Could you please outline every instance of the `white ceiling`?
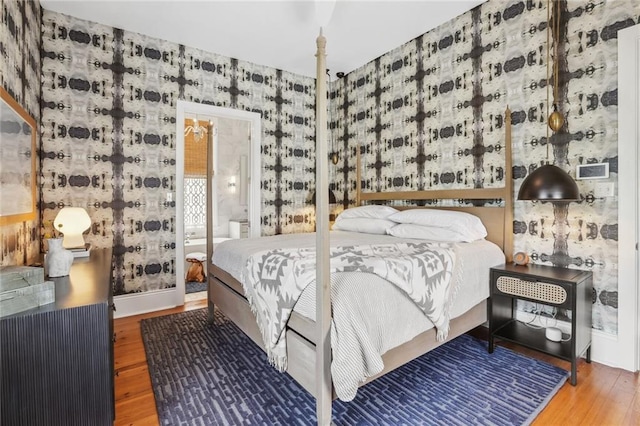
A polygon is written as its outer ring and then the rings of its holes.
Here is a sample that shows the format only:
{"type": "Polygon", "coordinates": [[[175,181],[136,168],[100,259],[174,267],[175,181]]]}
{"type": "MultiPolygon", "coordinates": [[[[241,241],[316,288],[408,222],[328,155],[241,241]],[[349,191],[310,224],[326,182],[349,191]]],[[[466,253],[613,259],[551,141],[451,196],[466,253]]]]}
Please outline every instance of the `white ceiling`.
{"type": "Polygon", "coordinates": [[[334,78],[336,72],[350,72],[389,51],[480,4],[483,0],[421,0],[405,1],[401,0],[369,1],[361,0],[231,1],[210,0],[206,1],[182,0],[167,1],[131,0],[40,0],[43,8],[91,21],[175,42],[231,57],[315,78],[315,41],[322,23],[327,41],[327,65],[334,78]],[[328,25],[322,16],[330,15],[328,25]]]}

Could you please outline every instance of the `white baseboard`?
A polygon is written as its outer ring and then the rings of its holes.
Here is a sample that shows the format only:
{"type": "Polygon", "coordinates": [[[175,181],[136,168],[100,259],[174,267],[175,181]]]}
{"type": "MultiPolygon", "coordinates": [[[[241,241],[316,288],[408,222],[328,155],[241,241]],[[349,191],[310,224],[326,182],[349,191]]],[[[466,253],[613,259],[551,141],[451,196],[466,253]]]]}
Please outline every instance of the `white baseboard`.
{"type": "Polygon", "coordinates": [[[618,337],[598,330],[592,330],[592,344],[591,357],[593,361],[613,367],[628,369],[629,366],[624,366],[619,349],[618,337]]]}
{"type": "MultiPolygon", "coordinates": [[[[618,346],[618,337],[598,330],[592,330],[591,360],[599,363],[613,367],[621,368],[625,369],[620,359],[619,352],[616,350],[618,346]]],[[[558,320],[556,324],[555,320],[549,319],[548,326],[553,326],[561,329],[563,333],[570,334],[571,324],[568,322],[558,320]]],[[[516,319],[524,322],[528,322],[532,320],[534,315],[530,313],[521,311],[516,311],[516,319]]],[[[546,324],[544,318],[542,324],[546,324]]]]}
{"type": "Polygon", "coordinates": [[[122,295],[114,297],[114,304],[116,308],[114,314],[114,318],[119,318],[146,313],[166,309],[172,308],[177,306],[176,299],[176,288],[172,289],[152,291],[142,293],[122,295]]]}

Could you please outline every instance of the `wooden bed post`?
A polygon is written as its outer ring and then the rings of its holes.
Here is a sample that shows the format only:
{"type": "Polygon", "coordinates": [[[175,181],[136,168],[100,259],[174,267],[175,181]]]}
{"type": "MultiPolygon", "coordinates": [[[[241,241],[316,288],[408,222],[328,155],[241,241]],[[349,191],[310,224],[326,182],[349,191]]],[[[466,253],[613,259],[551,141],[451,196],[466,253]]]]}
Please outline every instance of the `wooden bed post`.
{"type": "Polygon", "coordinates": [[[512,160],[511,111],[507,105],[505,112],[505,122],[506,126],[505,131],[505,190],[504,201],[505,205],[504,224],[504,242],[503,249],[507,263],[511,262],[513,258],[513,219],[514,215],[513,208],[513,173],[512,160]]]}
{"type": "MultiPolygon", "coordinates": [[[[207,161],[206,202],[206,216],[207,230],[206,237],[207,241],[206,248],[206,257],[205,268],[207,287],[208,313],[207,319],[212,324],[214,320],[214,305],[210,296],[211,286],[210,280],[212,280],[209,266],[211,262],[213,251],[213,229],[212,225],[213,215],[213,183],[212,181],[214,173],[213,166],[213,124],[210,122],[207,126],[207,144],[206,151],[207,161]]],[[[182,259],[177,260],[182,262],[182,259]]]]}
{"type": "Polygon", "coordinates": [[[328,186],[327,117],[326,70],[326,40],[320,28],[320,33],[316,40],[317,48],[316,111],[316,334],[316,374],[315,389],[317,421],[319,425],[327,425],[331,424],[332,408],[332,388],[330,364],[331,360],[330,331],[331,313],[329,259],[329,221],[328,186]]]}
{"type": "Polygon", "coordinates": [[[358,142],[356,149],[356,206],[361,206],[361,150],[358,142]]]}

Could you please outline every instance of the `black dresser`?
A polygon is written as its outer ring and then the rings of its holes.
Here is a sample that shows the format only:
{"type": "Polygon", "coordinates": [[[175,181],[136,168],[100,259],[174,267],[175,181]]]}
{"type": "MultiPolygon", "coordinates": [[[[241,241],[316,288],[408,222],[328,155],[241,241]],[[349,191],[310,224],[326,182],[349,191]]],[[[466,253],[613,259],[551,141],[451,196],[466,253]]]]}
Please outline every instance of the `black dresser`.
{"type": "Polygon", "coordinates": [[[88,258],[75,259],[69,276],[52,279],[55,283],[56,302],[0,319],[0,354],[1,374],[0,425],[112,425],[115,413],[114,398],[113,320],[112,283],[112,254],[110,249],[94,249],[88,258]]]}

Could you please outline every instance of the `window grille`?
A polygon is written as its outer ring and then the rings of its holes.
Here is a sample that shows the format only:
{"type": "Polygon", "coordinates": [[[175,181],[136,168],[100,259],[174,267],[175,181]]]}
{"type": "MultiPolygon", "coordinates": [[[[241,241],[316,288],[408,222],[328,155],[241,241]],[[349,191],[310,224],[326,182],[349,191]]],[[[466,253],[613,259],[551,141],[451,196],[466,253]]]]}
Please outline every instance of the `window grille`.
{"type": "Polygon", "coordinates": [[[184,178],[184,217],[185,230],[188,232],[194,232],[198,229],[204,230],[206,227],[206,178],[184,178]]]}

